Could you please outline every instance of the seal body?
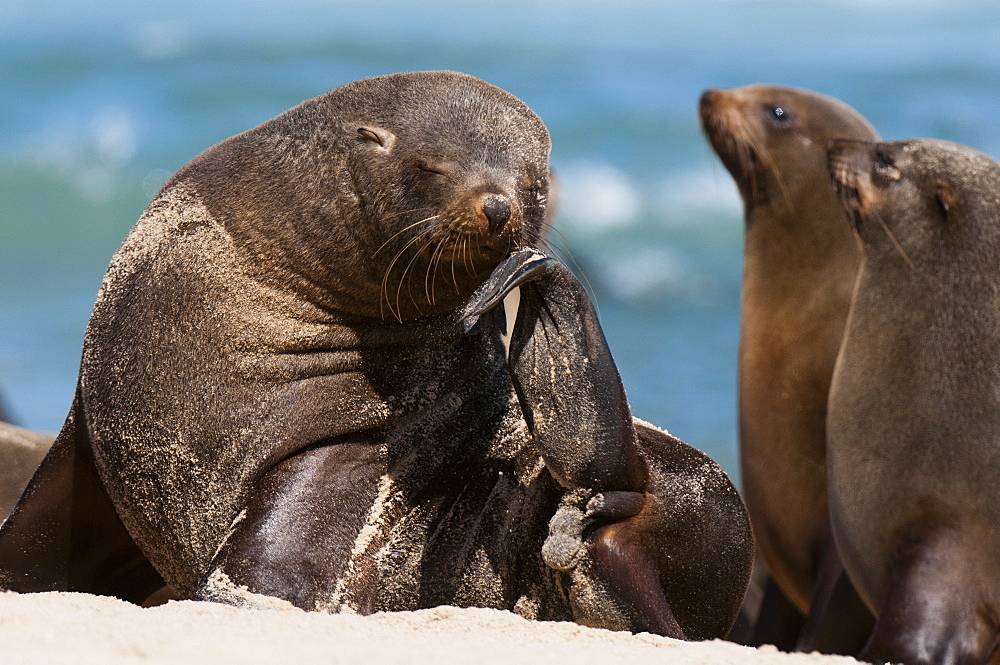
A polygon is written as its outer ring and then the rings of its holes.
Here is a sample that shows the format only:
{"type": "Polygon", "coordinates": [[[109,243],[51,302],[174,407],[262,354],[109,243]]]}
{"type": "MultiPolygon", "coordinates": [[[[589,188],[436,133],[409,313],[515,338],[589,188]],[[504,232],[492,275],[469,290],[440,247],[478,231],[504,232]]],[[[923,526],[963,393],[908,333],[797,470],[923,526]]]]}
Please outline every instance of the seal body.
{"type": "Polygon", "coordinates": [[[831,573],[835,579],[839,567],[829,535],[825,462],[827,397],[861,256],[834,193],[829,188],[826,167],[826,142],[835,136],[874,141],[876,133],[862,116],[841,101],[807,91],[774,86],[756,85],[743,88],[705,91],[700,102],[701,123],[708,139],[737,184],[745,205],[745,246],[739,350],[739,434],[743,492],[753,523],[758,549],[778,586],[801,614],[816,613],[831,573]]]}
{"type": "MultiPolygon", "coordinates": [[[[488,321],[470,333],[459,317],[468,300],[515,248],[540,240],[546,220],[549,139],[542,122],[516,98],[471,76],[441,72],[396,75],[352,83],[208,150],[176,174],[148,209],[111,263],[89,325],[74,410],[0,537],[0,569],[14,590],[66,589],[101,592],[139,601],[166,582],[181,596],[241,604],[289,603],[307,609],[366,613],[450,604],[505,608],[539,619],[570,619],[607,627],[656,630],[679,637],[722,636],[731,622],[745,565],[737,554],[708,560],[728,571],[721,600],[692,593],[700,577],[689,567],[669,574],[682,589],[674,622],[666,621],[662,603],[633,613],[613,593],[582,600],[566,588],[576,551],[551,544],[550,522],[578,524],[555,531],[589,552],[589,520],[635,518],[635,500],[594,505],[595,515],[581,517],[577,485],[602,468],[613,484],[636,478],[635,454],[607,457],[589,444],[571,463],[564,460],[579,412],[541,438],[533,434],[512,383],[499,326],[488,321]],[[561,453],[545,457],[540,440],[561,453]]],[[[677,487],[662,500],[695,501],[710,487],[726,496],[738,531],[688,544],[690,548],[749,547],[742,505],[725,476],[701,454],[673,455],[676,439],[643,426],[639,437],[672,462],[656,465],[677,487]]],[[[632,434],[634,427],[623,395],[603,417],[612,432],[632,434]]],[[[606,567],[628,584],[652,579],[610,551],[606,567]]],[[[598,389],[621,390],[606,345],[599,353],[598,389]]],[[[584,362],[577,346],[559,347],[558,362],[573,368],[584,362]]],[[[672,526],[699,524],[699,511],[678,511],[672,526]]],[[[593,390],[554,386],[564,400],[593,390]]]]}
{"type": "MultiPolygon", "coordinates": [[[[465,336],[453,313],[511,249],[543,232],[548,174],[549,137],[541,121],[518,99],[473,77],[446,72],[395,75],[356,82],[305,103],[263,125],[213,147],[180,170],[154,200],[111,262],[88,328],[74,408],[53,451],[28,490],[29,496],[0,534],[0,563],[18,577],[10,586],[27,590],[67,586],[84,589],[113,577],[97,569],[64,571],[66,560],[77,560],[72,520],[44,519],[59,550],[24,560],[44,506],[81,504],[70,485],[84,487],[87,467],[113,508],[105,524],[118,519],[139,550],[115,555],[138,571],[145,558],[182,597],[194,595],[214,568],[213,561],[226,541],[240,538],[239,517],[286,461],[316,448],[365,449],[363,467],[392,472],[393,440],[407,440],[406,448],[430,447],[428,432],[450,427],[473,431],[480,452],[494,436],[510,390],[499,340],[465,336]],[[490,406],[469,417],[469,407],[477,398],[490,406]],[[80,477],[73,483],[46,481],[46,477],[80,477]]],[[[123,577],[109,592],[135,599],[148,590],[123,577]]],[[[353,495],[345,523],[360,530],[366,516],[353,495]]],[[[375,495],[380,473],[360,492],[375,495]]],[[[345,467],[343,485],[356,484],[345,467]]]]}
{"type": "Polygon", "coordinates": [[[831,145],[829,167],[847,211],[864,245],[864,258],[844,343],[831,387],[828,448],[832,526],[845,565],[862,596],[879,619],[863,656],[876,662],[931,663],[996,663],[1000,624],[1000,328],[1000,165],[979,152],[947,142],[918,140],[886,143],[836,141],[831,145]]]}

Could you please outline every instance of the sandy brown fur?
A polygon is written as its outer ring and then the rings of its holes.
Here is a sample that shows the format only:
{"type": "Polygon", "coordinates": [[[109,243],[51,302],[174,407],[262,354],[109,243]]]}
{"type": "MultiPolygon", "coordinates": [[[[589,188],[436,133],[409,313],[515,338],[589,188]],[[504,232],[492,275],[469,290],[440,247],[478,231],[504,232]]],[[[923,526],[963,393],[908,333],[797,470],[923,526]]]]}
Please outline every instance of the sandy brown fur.
{"type": "Polygon", "coordinates": [[[802,615],[807,613],[823,580],[818,579],[826,558],[837,555],[829,538],[825,464],[827,395],[861,256],[834,192],[827,185],[826,142],[833,137],[876,139],[875,131],[857,112],[838,100],[800,89],[758,85],[704,93],[701,103],[701,119],[707,138],[733,177],[744,200],[746,220],[739,362],[739,431],[743,493],[754,524],[759,551],[779,587],[802,615]]]}

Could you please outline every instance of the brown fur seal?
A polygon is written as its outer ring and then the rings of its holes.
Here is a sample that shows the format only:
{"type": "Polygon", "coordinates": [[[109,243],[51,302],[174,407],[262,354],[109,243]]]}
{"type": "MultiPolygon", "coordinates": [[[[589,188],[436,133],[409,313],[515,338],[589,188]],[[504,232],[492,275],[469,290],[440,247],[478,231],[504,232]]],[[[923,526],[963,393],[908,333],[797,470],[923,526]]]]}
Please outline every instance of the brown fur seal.
{"type": "Polygon", "coordinates": [[[829,169],[864,247],[864,260],[830,394],[828,466],[833,530],[846,568],[862,596],[879,618],[863,657],[879,662],[971,664],[1000,662],[1000,354],[1000,164],[975,150],[943,141],[916,140],[885,143],[836,141],[830,146],[829,169]]]}
{"type": "MultiPolygon", "coordinates": [[[[634,472],[611,469],[612,484],[578,488],[550,466],[515,397],[498,326],[492,317],[471,333],[460,322],[461,307],[511,251],[542,236],[546,209],[549,139],[542,122],[518,99],[473,77],[441,72],[395,75],[351,83],[205,152],[167,183],[112,261],[89,326],[76,400],[58,441],[0,535],[0,566],[14,590],[69,589],[110,593],[138,601],[167,581],[180,595],[236,603],[288,602],[306,609],[370,612],[455,604],[513,609],[529,616],[670,633],[676,626],[688,637],[724,634],[741,592],[739,556],[719,556],[735,572],[721,577],[724,598],[674,608],[675,624],[668,623],[659,596],[642,588],[611,589],[570,579],[589,554],[592,531],[615,520],[644,520],[649,508],[594,499],[634,472]],[[653,599],[638,610],[628,604],[635,596],[653,599]]],[[[715,466],[697,456],[662,469],[681,507],[733,490],[715,466]]],[[[657,574],[605,547],[598,568],[610,582],[655,584],[657,574]]],[[[747,536],[706,529],[707,538],[678,539],[691,550],[738,551],[747,536]]],[[[566,363],[580,362],[569,348],[566,363]]]]}
{"type": "Polygon", "coordinates": [[[43,458],[53,443],[52,437],[20,428],[0,420],[0,523],[8,516],[43,458]]]}
{"type": "Polygon", "coordinates": [[[844,224],[840,204],[827,185],[826,142],[834,136],[870,140],[878,138],[869,123],[853,109],[838,100],[807,91],[775,86],[756,85],[737,89],[705,91],[700,102],[701,123],[709,141],[733,177],[744,200],[746,221],[739,361],[739,431],[743,494],[752,518],[758,548],[778,586],[799,612],[815,614],[829,583],[820,569],[840,570],[828,533],[825,457],[825,424],[828,390],[847,315],[860,258],[857,244],[844,224]]]}

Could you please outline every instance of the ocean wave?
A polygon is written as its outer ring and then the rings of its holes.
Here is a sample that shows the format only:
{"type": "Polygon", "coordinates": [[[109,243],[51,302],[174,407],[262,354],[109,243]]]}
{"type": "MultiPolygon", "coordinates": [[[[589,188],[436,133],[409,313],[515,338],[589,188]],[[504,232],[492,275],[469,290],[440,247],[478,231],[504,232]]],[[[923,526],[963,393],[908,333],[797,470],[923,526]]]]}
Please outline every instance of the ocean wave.
{"type": "Polygon", "coordinates": [[[560,228],[570,236],[586,240],[616,232],[626,227],[652,224],[669,228],[686,228],[702,223],[706,216],[738,218],[742,213],[742,201],[732,180],[721,168],[674,171],[640,181],[632,178],[624,171],[608,164],[596,161],[572,164],[557,171],[560,193],[558,197],[557,217],[560,228]]]}
{"type": "Polygon", "coordinates": [[[121,106],[108,106],[99,109],[88,118],[59,119],[23,138],[8,159],[3,160],[6,165],[20,165],[53,174],[71,184],[83,198],[92,201],[105,201],[121,194],[119,189],[123,174],[131,165],[138,151],[137,117],[130,110],[121,106]]]}
{"type": "Polygon", "coordinates": [[[563,229],[571,233],[580,233],[591,235],[604,233],[637,222],[642,211],[642,197],[638,189],[624,171],[605,163],[597,162],[579,162],[558,170],[559,206],[557,212],[563,229]]]}
{"type": "Polygon", "coordinates": [[[708,214],[740,217],[743,207],[742,200],[731,177],[721,167],[717,169],[696,170],[670,173],[664,176],[657,185],[654,196],[658,209],[676,211],[663,219],[676,224],[687,224],[708,214]]]}

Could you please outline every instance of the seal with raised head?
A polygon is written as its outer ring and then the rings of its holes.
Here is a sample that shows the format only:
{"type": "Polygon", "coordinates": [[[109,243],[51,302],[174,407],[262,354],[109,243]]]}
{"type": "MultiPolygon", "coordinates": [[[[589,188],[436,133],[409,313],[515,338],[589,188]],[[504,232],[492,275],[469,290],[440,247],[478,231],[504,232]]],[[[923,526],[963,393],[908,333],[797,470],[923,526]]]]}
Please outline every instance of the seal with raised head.
{"type": "MultiPolygon", "coordinates": [[[[614,547],[601,549],[601,563],[588,564],[594,529],[622,521],[642,522],[654,507],[618,506],[611,491],[635,491],[658,470],[634,466],[634,455],[608,460],[589,445],[561,463],[565,442],[546,458],[515,396],[496,315],[468,332],[460,316],[470,297],[517,247],[540,240],[546,217],[549,139],[543,124],[520,100],[480,80],[454,72],[397,74],[348,84],[204,152],[167,183],[113,259],[89,325],[74,408],[54,447],[0,534],[0,566],[13,590],[76,589],[140,600],[167,581],[181,596],[250,604],[277,598],[306,609],[368,612],[448,604],[512,609],[529,616],[693,637],[723,634],[742,595],[740,556],[720,556],[730,575],[706,606],[690,593],[677,595],[668,613],[648,556],[631,559],[614,547]],[[605,467],[607,483],[577,487],[560,469],[605,467]],[[569,580],[579,568],[584,579],[610,580],[611,588],[569,580]]],[[[723,493],[733,508],[732,533],[706,528],[698,544],[723,553],[746,546],[748,536],[738,528],[742,505],[718,467],[695,454],[691,468],[668,476],[687,481],[671,497],[697,522],[702,497],[723,493]]],[[[631,414],[620,409],[607,417],[619,433],[631,414]]],[[[562,366],[573,367],[585,361],[569,347],[562,366]]]]}
{"type": "Polygon", "coordinates": [[[887,143],[834,141],[829,150],[829,170],[864,248],[864,258],[830,395],[828,463],[832,527],[846,570],[878,621],[862,656],[874,662],[994,664],[1000,656],[1000,332],[1000,164],[980,152],[945,141],[912,140],[887,143]]]}
{"type": "MultiPolygon", "coordinates": [[[[707,138],[737,184],[745,206],[745,248],[741,306],[739,361],[739,439],[743,494],[752,519],[758,549],[779,588],[799,612],[817,621],[840,569],[829,535],[825,461],[827,400],[831,376],[841,341],[861,254],[845,223],[839,202],[827,183],[826,142],[834,136],[875,141],[878,135],[861,115],[839,100],[800,89],[766,85],[755,85],[736,89],[705,91],[700,100],[701,123],[707,138]]],[[[803,647],[837,651],[836,639],[823,645],[804,635],[803,647]]],[[[792,627],[783,647],[794,647],[797,629],[792,627]]],[[[773,634],[763,639],[779,641],[773,634]]],[[[845,626],[843,616],[835,623],[845,626]]]]}

